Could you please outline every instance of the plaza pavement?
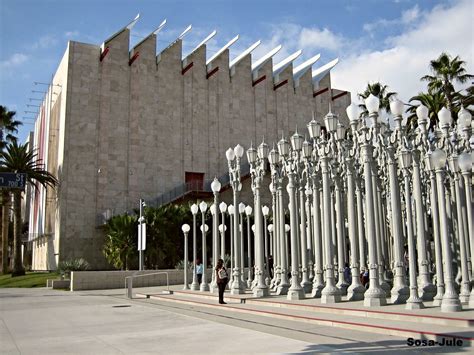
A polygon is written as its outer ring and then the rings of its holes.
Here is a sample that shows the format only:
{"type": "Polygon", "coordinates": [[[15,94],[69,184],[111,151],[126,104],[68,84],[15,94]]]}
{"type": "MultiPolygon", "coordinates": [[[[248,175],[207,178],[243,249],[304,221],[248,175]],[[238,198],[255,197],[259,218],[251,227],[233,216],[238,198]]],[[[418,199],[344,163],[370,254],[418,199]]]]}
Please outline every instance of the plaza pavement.
{"type": "MultiPolygon", "coordinates": [[[[132,300],[125,298],[124,290],[113,290],[73,292],[44,289],[19,289],[0,289],[0,354],[7,354],[228,354],[360,353],[381,354],[423,352],[435,353],[472,352],[472,348],[410,347],[403,338],[324,326],[272,319],[249,315],[229,315],[224,306],[212,312],[200,306],[167,304],[154,300],[136,298],[132,300]]],[[[152,291],[142,288],[136,290],[144,293],[152,291]]]]}

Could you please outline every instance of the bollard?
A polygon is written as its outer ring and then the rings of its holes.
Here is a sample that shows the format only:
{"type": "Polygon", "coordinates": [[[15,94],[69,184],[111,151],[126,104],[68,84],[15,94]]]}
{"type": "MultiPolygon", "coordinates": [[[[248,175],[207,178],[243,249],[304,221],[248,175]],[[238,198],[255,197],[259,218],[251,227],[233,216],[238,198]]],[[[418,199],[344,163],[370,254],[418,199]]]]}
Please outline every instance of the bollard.
{"type": "Polygon", "coordinates": [[[133,293],[132,288],[133,280],[132,278],[128,278],[127,283],[127,297],[131,299],[133,298],[133,293]]]}

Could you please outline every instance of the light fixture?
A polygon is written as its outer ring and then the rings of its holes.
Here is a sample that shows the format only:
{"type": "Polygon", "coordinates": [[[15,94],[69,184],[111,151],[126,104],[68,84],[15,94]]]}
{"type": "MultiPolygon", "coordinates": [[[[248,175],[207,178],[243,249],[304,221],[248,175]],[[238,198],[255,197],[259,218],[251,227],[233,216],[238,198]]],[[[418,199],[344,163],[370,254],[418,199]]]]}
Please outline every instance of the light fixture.
{"type": "Polygon", "coordinates": [[[249,206],[249,205],[245,207],[245,213],[248,217],[249,216],[251,215],[253,210],[251,206],[249,206]]]}
{"type": "Polygon", "coordinates": [[[400,164],[403,169],[407,169],[411,167],[412,161],[412,156],[410,151],[405,147],[403,147],[400,152],[400,154],[399,158],[400,164]]]}
{"type": "Polygon", "coordinates": [[[303,152],[303,156],[308,159],[311,157],[312,153],[312,144],[305,140],[303,143],[303,147],[302,150],[303,152]]]}
{"type": "Polygon", "coordinates": [[[307,126],[309,134],[312,139],[316,138],[320,136],[321,129],[321,125],[314,119],[314,114],[313,112],[313,117],[311,121],[309,122],[307,126]]]}
{"type": "Polygon", "coordinates": [[[262,208],[262,213],[266,218],[269,214],[269,207],[265,205],[262,208]]]}
{"type": "Polygon", "coordinates": [[[227,209],[227,204],[223,201],[219,204],[219,208],[221,213],[225,213],[227,209]]]}
{"type": "Polygon", "coordinates": [[[270,164],[274,164],[278,163],[279,159],[279,154],[277,150],[273,149],[269,152],[268,159],[270,163],[270,164]]]}
{"type": "Polygon", "coordinates": [[[443,107],[438,113],[439,123],[439,127],[442,129],[446,129],[450,126],[452,121],[451,112],[445,107],[443,107]]]}
{"type": "Polygon", "coordinates": [[[291,141],[292,149],[299,152],[302,149],[303,141],[304,140],[303,136],[298,133],[297,128],[295,132],[291,137],[291,141]]]}
{"type": "Polygon", "coordinates": [[[444,168],[446,163],[447,157],[446,153],[445,151],[440,149],[436,149],[432,154],[431,156],[434,167],[438,170],[444,168]]]}
{"type": "Polygon", "coordinates": [[[286,139],[282,138],[277,144],[278,149],[279,153],[282,157],[285,157],[289,155],[290,148],[290,144],[289,143],[286,139]]]}
{"type": "Polygon", "coordinates": [[[458,163],[459,167],[462,172],[467,172],[472,171],[472,153],[464,152],[465,153],[460,154],[458,158],[458,163]]]}
{"type": "Polygon", "coordinates": [[[208,206],[206,202],[205,201],[201,201],[201,203],[199,205],[200,211],[203,213],[205,213],[207,209],[208,206]]]}
{"type": "Polygon", "coordinates": [[[397,98],[393,99],[395,100],[391,100],[390,105],[390,109],[391,113],[395,116],[402,116],[403,112],[404,106],[403,102],[397,98]]]}
{"type": "Polygon", "coordinates": [[[263,160],[264,159],[268,156],[269,150],[269,148],[267,144],[263,141],[262,142],[258,147],[258,157],[263,160]]]}
{"type": "Polygon", "coordinates": [[[218,193],[219,192],[221,188],[221,184],[217,178],[215,177],[211,184],[211,188],[214,194],[218,193]]]}
{"type": "Polygon", "coordinates": [[[351,103],[346,109],[346,113],[351,123],[356,122],[358,122],[360,118],[359,108],[355,103],[351,103]]]}
{"type": "Polygon", "coordinates": [[[197,204],[193,204],[191,207],[191,211],[193,215],[195,215],[199,212],[198,211],[199,208],[197,204]]]}
{"type": "Polygon", "coordinates": [[[257,151],[256,149],[252,147],[252,144],[249,149],[247,151],[247,155],[248,161],[250,164],[254,164],[256,162],[257,158],[257,151]]]}
{"type": "Polygon", "coordinates": [[[244,149],[239,143],[234,149],[235,157],[236,155],[239,159],[242,158],[242,157],[244,153],[244,149]]]}
{"type": "Polygon", "coordinates": [[[380,103],[380,99],[372,94],[370,94],[364,101],[364,102],[369,113],[369,114],[376,113],[378,112],[380,103]]]}
{"type": "Polygon", "coordinates": [[[182,227],[183,234],[184,232],[185,234],[189,232],[190,230],[190,226],[187,224],[183,224],[182,227]]]}
{"type": "Polygon", "coordinates": [[[337,127],[338,117],[331,112],[329,112],[325,117],[324,119],[327,130],[331,133],[335,131],[337,127]]]}
{"type": "Polygon", "coordinates": [[[235,158],[235,154],[233,149],[232,148],[228,148],[228,150],[226,152],[226,157],[228,161],[233,161],[235,158]]]}
{"type": "Polygon", "coordinates": [[[245,207],[246,207],[244,203],[240,202],[242,203],[239,203],[239,213],[241,213],[241,214],[245,212],[245,207]]]}

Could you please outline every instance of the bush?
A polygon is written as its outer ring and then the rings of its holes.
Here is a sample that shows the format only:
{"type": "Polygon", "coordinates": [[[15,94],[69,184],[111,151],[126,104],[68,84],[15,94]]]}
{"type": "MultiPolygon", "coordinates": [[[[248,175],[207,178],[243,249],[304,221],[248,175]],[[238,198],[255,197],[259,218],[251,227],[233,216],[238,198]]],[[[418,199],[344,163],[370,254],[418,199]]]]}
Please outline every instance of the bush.
{"type": "Polygon", "coordinates": [[[58,271],[62,274],[70,274],[71,271],[85,271],[90,269],[90,265],[89,264],[85,259],[81,258],[76,258],[76,259],[64,261],[59,263],[58,267],[58,271]]]}
{"type": "MultiPolygon", "coordinates": [[[[175,269],[178,270],[184,270],[184,260],[185,259],[181,260],[177,263],[176,262],[175,269]]],[[[188,270],[191,271],[193,270],[193,264],[192,262],[188,262],[188,270]]]]}

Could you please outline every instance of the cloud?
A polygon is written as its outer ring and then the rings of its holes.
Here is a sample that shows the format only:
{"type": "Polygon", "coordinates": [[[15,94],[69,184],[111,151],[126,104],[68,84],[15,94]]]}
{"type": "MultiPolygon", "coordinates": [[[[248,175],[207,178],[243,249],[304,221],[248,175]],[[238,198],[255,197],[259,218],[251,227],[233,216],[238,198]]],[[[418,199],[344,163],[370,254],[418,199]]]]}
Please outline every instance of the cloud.
{"type": "Polygon", "coordinates": [[[79,36],[79,31],[75,30],[73,31],[68,31],[64,33],[64,37],[67,38],[75,37],[79,36]]]}
{"type": "MultiPolygon", "coordinates": [[[[472,60],[473,26],[471,16],[472,6],[469,0],[462,0],[448,5],[438,6],[425,13],[416,15],[422,20],[417,21],[416,26],[408,29],[402,34],[386,39],[387,49],[356,53],[342,58],[340,63],[332,72],[332,82],[335,87],[351,91],[353,100],[358,101],[356,94],[364,89],[368,82],[379,81],[389,86],[389,90],[398,92],[401,99],[406,101],[411,97],[426,89],[426,84],[418,79],[429,72],[429,61],[438,57],[444,50],[454,56],[458,55],[467,62],[466,68],[469,73],[473,73],[472,60]]],[[[405,15],[407,19],[411,18],[415,15],[405,15]]]]}
{"type": "Polygon", "coordinates": [[[27,55],[20,53],[15,53],[9,58],[5,60],[0,62],[0,66],[2,69],[6,69],[21,65],[22,64],[26,62],[29,58],[27,55]]]}
{"type": "Polygon", "coordinates": [[[31,49],[45,49],[53,47],[58,43],[58,39],[53,35],[45,35],[41,37],[32,45],[31,49]]]}
{"type": "Polygon", "coordinates": [[[363,26],[364,31],[368,32],[372,35],[376,31],[380,30],[380,28],[384,28],[394,26],[405,25],[409,25],[411,24],[420,17],[420,9],[418,5],[415,6],[407,10],[403,11],[400,17],[392,20],[384,19],[382,18],[370,23],[365,23],[363,26]]]}
{"type": "Polygon", "coordinates": [[[313,48],[315,49],[320,48],[335,51],[339,49],[343,46],[344,42],[344,38],[332,32],[326,28],[320,30],[316,28],[303,28],[300,34],[299,39],[299,43],[302,48],[313,48]]]}

